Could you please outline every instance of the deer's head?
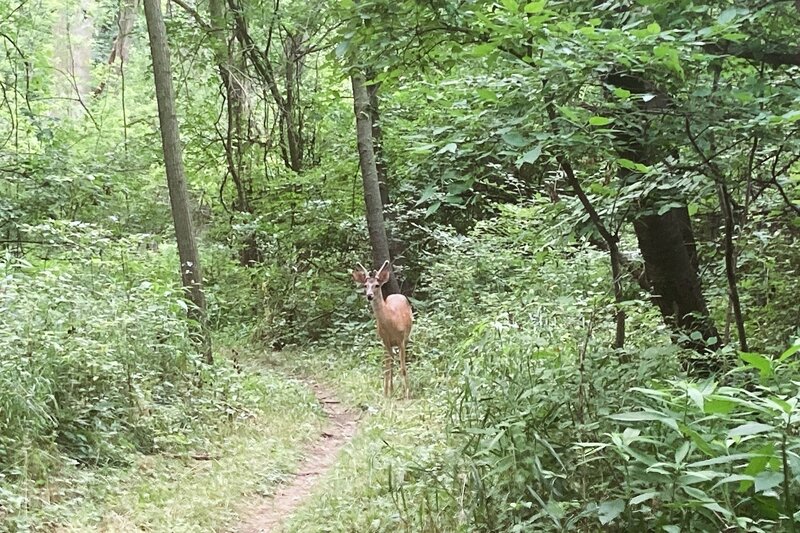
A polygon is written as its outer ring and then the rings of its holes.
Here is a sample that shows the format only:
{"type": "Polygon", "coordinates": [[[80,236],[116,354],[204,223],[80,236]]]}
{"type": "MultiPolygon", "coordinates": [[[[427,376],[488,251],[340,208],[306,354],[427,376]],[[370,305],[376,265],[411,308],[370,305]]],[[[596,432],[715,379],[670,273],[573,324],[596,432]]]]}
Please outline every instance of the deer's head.
{"type": "Polygon", "coordinates": [[[381,296],[380,287],[388,281],[391,273],[391,268],[387,259],[378,271],[370,272],[358,262],[357,264],[360,269],[353,271],[352,275],[354,280],[358,283],[364,285],[365,289],[365,294],[368,301],[372,302],[376,296],[381,296]]]}

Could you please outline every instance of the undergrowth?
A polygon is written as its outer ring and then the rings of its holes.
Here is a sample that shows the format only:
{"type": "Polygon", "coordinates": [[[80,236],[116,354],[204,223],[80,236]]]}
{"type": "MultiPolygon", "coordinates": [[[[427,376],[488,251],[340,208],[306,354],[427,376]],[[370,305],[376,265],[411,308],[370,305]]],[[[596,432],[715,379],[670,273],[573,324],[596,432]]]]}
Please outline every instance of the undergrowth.
{"type": "Polygon", "coordinates": [[[628,301],[626,349],[612,348],[614,304],[609,292],[607,257],[567,235],[539,230],[535,208],[481,227],[470,237],[437,236],[442,249],[428,257],[427,277],[418,289],[425,301],[417,301],[409,371],[414,394],[411,402],[381,400],[379,393],[381,347],[370,322],[345,321],[326,345],[286,359],[338,385],[366,414],[360,431],[314,500],[292,521],[290,531],[668,531],[790,531],[799,517],[794,495],[800,490],[800,442],[797,438],[798,392],[797,343],[783,353],[722,354],[733,363],[728,372],[704,380],[686,376],[680,361],[686,354],[670,342],[667,330],[648,302],[635,297],[628,301]]]}
{"type": "MultiPolygon", "coordinates": [[[[0,263],[0,436],[0,531],[13,531],[66,526],[73,517],[83,516],[82,527],[100,527],[109,516],[119,516],[133,524],[162,524],[163,532],[195,527],[195,523],[222,523],[223,515],[212,519],[212,510],[243,496],[239,489],[251,488],[254,482],[245,465],[259,461],[267,466],[259,470],[279,472],[298,455],[292,449],[312,432],[319,414],[312,396],[301,387],[275,375],[242,371],[231,352],[218,348],[229,343],[239,352],[248,344],[240,326],[217,331],[217,356],[213,365],[204,364],[190,338],[185,305],[174,274],[176,251],[148,234],[118,238],[112,232],[87,224],[55,222],[29,229],[30,233],[53,244],[48,257],[22,259],[8,254],[0,263]],[[183,523],[166,520],[171,508],[185,509],[183,523]],[[181,486],[176,480],[196,477],[200,485],[181,486]],[[217,459],[197,462],[187,457],[220,455],[217,459]],[[193,466],[213,464],[204,474],[193,466]],[[193,498],[180,498],[197,490],[193,498]]],[[[233,305],[228,294],[210,298],[215,315],[233,305]]],[[[234,319],[214,318],[215,325],[236,324],[234,319]]]]}

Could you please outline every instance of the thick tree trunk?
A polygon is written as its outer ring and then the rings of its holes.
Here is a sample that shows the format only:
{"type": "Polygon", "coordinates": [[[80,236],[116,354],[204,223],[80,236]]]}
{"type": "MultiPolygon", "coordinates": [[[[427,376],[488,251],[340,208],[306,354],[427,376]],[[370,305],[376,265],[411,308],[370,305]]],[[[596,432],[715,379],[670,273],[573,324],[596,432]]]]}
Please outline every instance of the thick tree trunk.
{"type": "MultiPolygon", "coordinates": [[[[660,311],[666,324],[673,329],[675,342],[701,353],[720,347],[720,338],[713,322],[709,315],[699,276],[699,260],[687,207],[675,207],[662,214],[653,213],[639,216],[634,222],[634,228],[645,265],[645,274],[653,292],[653,299],[660,311]],[[703,336],[700,340],[696,338],[697,333],[703,336]]],[[[648,145],[646,138],[646,122],[640,131],[622,133],[617,136],[617,151],[621,157],[637,162],[648,164],[658,160],[662,156],[648,145]]],[[[649,91],[659,93],[639,78],[625,73],[618,73],[607,76],[606,81],[616,86],[641,95],[649,91]]],[[[664,96],[642,105],[653,107],[663,107],[666,103],[664,96]]],[[[620,172],[620,180],[636,179],[627,169],[620,172]]],[[[643,199],[651,208],[659,202],[657,197],[643,199]]]]}
{"type": "MultiPolygon", "coordinates": [[[[366,214],[374,267],[378,268],[387,260],[391,260],[388,240],[383,217],[383,208],[374,151],[372,135],[372,123],[370,109],[370,100],[364,77],[361,73],[354,72],[351,76],[351,81],[353,90],[359,157],[364,189],[364,196],[366,207],[366,214]]],[[[398,285],[393,272],[384,289],[384,296],[398,292],[398,285]]]]}
{"type": "Polygon", "coordinates": [[[196,245],[182,160],[182,150],[174,101],[174,95],[167,38],[159,0],[144,0],[144,5],[150,44],[166,174],[180,262],[180,269],[182,282],[189,305],[189,317],[198,323],[198,332],[196,338],[202,346],[204,358],[208,364],[212,362],[211,342],[207,321],[205,296],[202,285],[202,274],[198,251],[196,245]]]}
{"type": "Polygon", "coordinates": [[[654,300],[666,322],[677,334],[686,334],[686,338],[677,339],[680,344],[700,352],[719,347],[719,337],[716,329],[709,316],[699,277],[693,265],[692,256],[693,243],[687,243],[684,236],[692,230],[684,222],[689,217],[685,207],[676,207],[661,215],[654,214],[641,216],[634,221],[634,228],[645,263],[645,271],[648,279],[653,288],[654,300]],[[692,332],[699,332],[704,339],[691,339],[692,332]]]}

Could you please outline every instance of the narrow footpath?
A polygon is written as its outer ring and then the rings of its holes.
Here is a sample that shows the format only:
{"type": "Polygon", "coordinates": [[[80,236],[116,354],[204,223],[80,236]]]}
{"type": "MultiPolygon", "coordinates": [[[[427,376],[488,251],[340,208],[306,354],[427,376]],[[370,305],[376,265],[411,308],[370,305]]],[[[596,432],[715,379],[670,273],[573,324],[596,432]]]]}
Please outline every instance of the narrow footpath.
{"type": "Polygon", "coordinates": [[[307,446],[303,452],[304,459],[299,465],[292,482],[279,486],[273,496],[264,498],[253,506],[236,529],[240,533],[279,533],[287,520],[314,492],[320,481],[335,463],[338,453],[354,436],[357,426],[357,413],[350,410],[340,402],[332,391],[317,383],[308,381],[308,386],[313,390],[327,417],[327,422],[318,438],[307,446]]]}

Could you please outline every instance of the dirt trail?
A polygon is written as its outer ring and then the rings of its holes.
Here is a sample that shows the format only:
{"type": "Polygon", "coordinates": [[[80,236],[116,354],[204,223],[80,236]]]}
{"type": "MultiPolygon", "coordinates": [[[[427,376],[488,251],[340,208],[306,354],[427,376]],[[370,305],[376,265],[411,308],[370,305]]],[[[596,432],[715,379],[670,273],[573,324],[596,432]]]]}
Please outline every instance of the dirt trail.
{"type": "Polygon", "coordinates": [[[275,495],[256,504],[236,530],[240,533],[260,533],[279,532],[285,522],[308,498],[313,492],[321,478],[331,469],[341,448],[351,440],[356,430],[357,415],[345,407],[330,390],[314,382],[307,382],[322,406],[327,418],[327,422],[319,437],[303,450],[304,461],[298,465],[293,482],[278,487],[275,495]]]}

